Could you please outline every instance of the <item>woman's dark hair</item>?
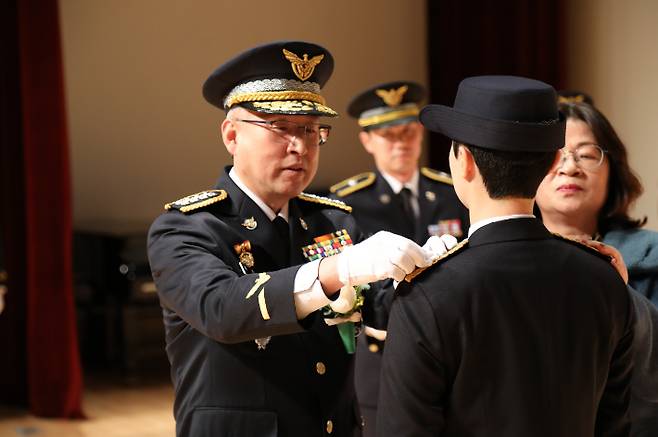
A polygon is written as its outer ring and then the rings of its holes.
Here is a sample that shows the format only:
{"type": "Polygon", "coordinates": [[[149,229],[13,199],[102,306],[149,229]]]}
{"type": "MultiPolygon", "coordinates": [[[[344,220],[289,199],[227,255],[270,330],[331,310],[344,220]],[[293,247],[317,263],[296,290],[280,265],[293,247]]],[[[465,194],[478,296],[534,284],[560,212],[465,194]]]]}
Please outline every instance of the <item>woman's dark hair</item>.
{"type": "Polygon", "coordinates": [[[560,104],[559,109],[567,119],[574,119],[582,121],[589,126],[600,147],[605,150],[608,157],[610,172],[608,183],[608,192],[605,203],[599,213],[598,222],[599,233],[603,234],[613,229],[625,229],[642,227],[646,222],[648,218],[634,219],[629,216],[629,210],[632,205],[643,192],[643,188],[639,179],[629,166],[626,148],[608,120],[600,111],[590,104],[573,102],[560,104]]]}

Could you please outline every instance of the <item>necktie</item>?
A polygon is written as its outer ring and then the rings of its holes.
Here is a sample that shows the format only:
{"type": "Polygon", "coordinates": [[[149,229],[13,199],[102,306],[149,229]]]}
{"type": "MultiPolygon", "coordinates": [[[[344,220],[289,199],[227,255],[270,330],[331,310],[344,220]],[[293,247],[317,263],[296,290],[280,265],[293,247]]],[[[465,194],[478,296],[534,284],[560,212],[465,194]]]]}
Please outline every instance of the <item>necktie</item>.
{"type": "Polygon", "coordinates": [[[283,257],[282,261],[283,261],[285,266],[288,266],[290,257],[290,235],[289,226],[285,219],[281,216],[277,216],[272,222],[278,234],[282,241],[282,246],[280,251],[283,257]]]}
{"type": "Polygon", "coordinates": [[[412,194],[409,188],[404,187],[399,193],[399,195],[403,210],[405,226],[407,230],[403,235],[408,238],[414,239],[416,217],[411,202],[412,194]]]}
{"type": "Polygon", "coordinates": [[[406,187],[403,187],[400,192],[399,195],[401,199],[405,215],[409,218],[412,222],[415,221],[415,213],[412,204],[412,194],[410,189],[406,187]]]}

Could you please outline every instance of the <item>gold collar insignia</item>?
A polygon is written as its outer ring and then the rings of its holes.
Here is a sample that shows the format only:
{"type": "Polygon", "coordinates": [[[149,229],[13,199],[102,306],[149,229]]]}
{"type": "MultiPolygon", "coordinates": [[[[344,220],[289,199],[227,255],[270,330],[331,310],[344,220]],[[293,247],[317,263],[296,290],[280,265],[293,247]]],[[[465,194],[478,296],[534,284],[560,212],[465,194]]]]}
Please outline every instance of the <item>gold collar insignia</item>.
{"type": "Polygon", "coordinates": [[[254,217],[250,217],[246,219],[240,224],[244,227],[249,230],[253,230],[256,229],[257,225],[257,223],[254,217]]]}
{"type": "Polygon", "coordinates": [[[303,59],[298,57],[298,56],[289,50],[283,49],[283,53],[286,59],[290,61],[293,72],[300,80],[304,81],[311,77],[315,68],[324,58],[324,54],[312,57],[311,59],[308,59],[308,54],[303,54],[303,59]]]}

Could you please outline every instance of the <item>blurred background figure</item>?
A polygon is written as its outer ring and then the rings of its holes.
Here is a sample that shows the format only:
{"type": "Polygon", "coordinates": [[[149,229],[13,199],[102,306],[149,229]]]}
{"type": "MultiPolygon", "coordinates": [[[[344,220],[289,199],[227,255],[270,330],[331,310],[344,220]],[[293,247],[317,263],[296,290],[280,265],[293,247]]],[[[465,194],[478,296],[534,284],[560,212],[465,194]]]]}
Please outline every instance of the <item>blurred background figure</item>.
{"type": "MultiPolygon", "coordinates": [[[[468,228],[468,212],[457,198],[449,175],[426,167],[419,168],[424,130],[418,119],[419,105],[425,96],[425,89],[417,83],[408,81],[397,81],[379,84],[364,91],[353,98],[348,107],[348,114],[356,119],[361,129],[357,137],[365,149],[374,158],[375,170],[358,174],[334,185],[330,189],[333,197],[344,201],[353,208],[352,214],[363,232],[369,236],[383,229],[404,236],[422,244],[429,236],[449,234],[460,240],[468,228]]],[[[386,333],[366,327],[357,344],[355,379],[357,394],[365,424],[364,436],[374,436],[381,359],[386,333]]]]}
{"type": "Polygon", "coordinates": [[[537,202],[544,223],[549,230],[567,236],[600,240],[619,249],[628,268],[632,302],[635,308],[636,322],[633,347],[635,362],[631,391],[632,436],[658,436],[658,355],[658,309],[655,305],[658,301],[657,283],[658,269],[658,232],[641,229],[647,219],[635,219],[630,216],[630,207],[642,192],[642,185],[628,163],[627,150],[607,118],[592,103],[592,99],[587,94],[571,91],[564,97],[560,97],[560,109],[567,118],[566,137],[562,160],[548,173],[538,189],[537,202]]]}

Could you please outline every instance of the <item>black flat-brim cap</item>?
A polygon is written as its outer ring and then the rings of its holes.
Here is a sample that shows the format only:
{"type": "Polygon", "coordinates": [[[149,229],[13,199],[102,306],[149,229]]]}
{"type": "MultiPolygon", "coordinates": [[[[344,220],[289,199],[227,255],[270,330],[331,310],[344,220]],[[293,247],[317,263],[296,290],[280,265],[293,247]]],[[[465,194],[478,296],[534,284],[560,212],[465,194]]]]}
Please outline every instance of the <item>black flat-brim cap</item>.
{"type": "Polygon", "coordinates": [[[211,104],[221,109],[227,110],[238,105],[257,112],[302,115],[337,116],[336,112],[326,105],[320,91],[333,72],[334,60],[328,50],[316,44],[302,41],[279,41],[255,47],[244,52],[227,61],[210,74],[203,86],[203,96],[211,104]]]}
{"type": "Polygon", "coordinates": [[[419,117],[421,122],[428,130],[441,133],[449,138],[458,142],[495,150],[510,151],[545,152],[558,150],[564,146],[565,138],[565,120],[563,115],[558,111],[556,93],[553,87],[541,81],[522,77],[510,76],[479,76],[464,79],[459,86],[453,107],[441,105],[429,105],[422,109],[419,117]]]}

